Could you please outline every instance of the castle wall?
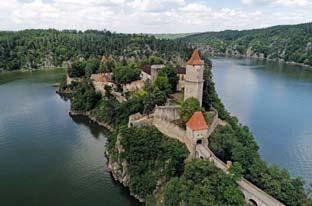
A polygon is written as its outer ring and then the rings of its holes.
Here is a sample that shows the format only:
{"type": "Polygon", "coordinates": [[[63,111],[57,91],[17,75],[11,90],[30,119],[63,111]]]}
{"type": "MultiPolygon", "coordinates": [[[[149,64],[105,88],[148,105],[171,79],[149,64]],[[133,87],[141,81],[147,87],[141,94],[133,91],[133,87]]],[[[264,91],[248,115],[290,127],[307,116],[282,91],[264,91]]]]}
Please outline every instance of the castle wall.
{"type": "Polygon", "coordinates": [[[163,119],[161,120],[173,121],[179,119],[180,119],[179,108],[181,107],[177,106],[156,106],[153,115],[156,118],[163,119]]]}
{"type": "Polygon", "coordinates": [[[193,144],[191,139],[187,137],[186,132],[185,130],[181,128],[177,125],[168,121],[157,118],[154,118],[153,123],[154,126],[161,132],[169,137],[174,138],[185,144],[189,152],[191,157],[195,156],[195,149],[194,144],[193,144]]]}
{"type": "Polygon", "coordinates": [[[211,124],[209,126],[208,133],[208,137],[210,136],[219,124],[220,121],[219,120],[218,113],[215,109],[215,115],[213,119],[211,124]]]}

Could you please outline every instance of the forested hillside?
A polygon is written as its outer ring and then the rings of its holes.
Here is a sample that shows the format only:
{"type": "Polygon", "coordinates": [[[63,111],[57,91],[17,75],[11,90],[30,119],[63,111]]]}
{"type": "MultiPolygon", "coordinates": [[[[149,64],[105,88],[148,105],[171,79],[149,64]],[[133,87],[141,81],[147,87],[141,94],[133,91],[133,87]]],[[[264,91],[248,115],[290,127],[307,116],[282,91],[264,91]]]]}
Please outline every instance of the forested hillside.
{"type": "Polygon", "coordinates": [[[232,30],[228,30],[220,32],[209,32],[192,35],[183,38],[186,42],[190,42],[194,45],[211,54],[216,55],[243,56],[273,59],[284,61],[302,63],[312,65],[312,23],[306,23],[308,24],[278,26],[262,29],[246,30],[242,31],[232,30]]]}
{"type": "Polygon", "coordinates": [[[99,57],[103,55],[108,56],[142,59],[152,55],[159,56],[167,60],[173,61],[177,61],[188,56],[191,51],[182,40],[160,40],[152,36],[132,34],[123,34],[113,33],[109,31],[95,31],[91,30],[83,32],[73,30],[61,31],[49,29],[51,30],[27,30],[16,32],[0,32],[0,70],[35,69],[41,67],[51,67],[60,66],[65,62],[83,57],[87,60],[90,56],[99,57]]]}

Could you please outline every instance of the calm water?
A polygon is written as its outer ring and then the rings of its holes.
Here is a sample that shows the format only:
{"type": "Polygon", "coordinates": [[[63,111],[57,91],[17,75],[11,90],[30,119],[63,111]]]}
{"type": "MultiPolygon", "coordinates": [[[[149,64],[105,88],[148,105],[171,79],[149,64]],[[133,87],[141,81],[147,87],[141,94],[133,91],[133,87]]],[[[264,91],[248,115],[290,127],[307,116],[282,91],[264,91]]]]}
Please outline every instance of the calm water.
{"type": "Polygon", "coordinates": [[[281,64],[276,63],[242,59],[218,59],[213,59],[213,73],[218,93],[227,108],[230,112],[238,117],[240,121],[251,129],[255,136],[257,142],[260,147],[260,153],[262,157],[270,163],[274,163],[288,169],[292,176],[301,176],[305,180],[307,184],[312,184],[312,79],[312,71],[306,70],[300,67],[281,64]]]}
{"type": "Polygon", "coordinates": [[[137,205],[138,203],[129,196],[127,190],[123,189],[120,185],[115,183],[110,175],[106,170],[106,160],[104,156],[104,147],[106,139],[106,131],[82,118],[71,118],[68,114],[70,106],[69,102],[65,101],[55,94],[56,89],[50,86],[62,76],[63,71],[51,72],[20,73],[10,74],[0,74],[0,205],[7,206],[31,206],[42,205],[47,206],[64,205],[68,206],[73,205],[95,205],[111,206],[122,205],[137,205]]]}

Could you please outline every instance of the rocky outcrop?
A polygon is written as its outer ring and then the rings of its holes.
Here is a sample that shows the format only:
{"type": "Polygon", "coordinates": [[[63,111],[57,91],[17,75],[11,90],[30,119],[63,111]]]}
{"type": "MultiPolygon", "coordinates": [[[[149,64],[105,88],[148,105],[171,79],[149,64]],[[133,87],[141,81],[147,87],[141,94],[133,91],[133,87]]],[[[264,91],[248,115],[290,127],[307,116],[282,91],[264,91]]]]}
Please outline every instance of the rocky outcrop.
{"type": "MultiPolygon", "coordinates": [[[[124,150],[121,144],[120,145],[120,140],[121,136],[119,135],[118,134],[117,139],[115,145],[116,154],[115,155],[111,153],[110,153],[107,149],[105,153],[108,160],[107,166],[108,170],[109,171],[110,171],[114,179],[119,182],[125,187],[129,187],[129,182],[130,178],[128,169],[128,165],[127,161],[121,158],[120,155],[124,150]]],[[[136,194],[135,194],[130,191],[130,195],[135,197],[135,198],[141,202],[144,202],[145,200],[144,198],[140,197],[136,194]]]]}
{"type": "Polygon", "coordinates": [[[71,110],[69,113],[69,115],[74,116],[85,116],[89,118],[89,119],[95,123],[96,123],[100,126],[102,126],[109,130],[111,132],[113,132],[113,128],[108,124],[104,122],[98,120],[95,115],[94,116],[91,112],[75,111],[71,110]]]}

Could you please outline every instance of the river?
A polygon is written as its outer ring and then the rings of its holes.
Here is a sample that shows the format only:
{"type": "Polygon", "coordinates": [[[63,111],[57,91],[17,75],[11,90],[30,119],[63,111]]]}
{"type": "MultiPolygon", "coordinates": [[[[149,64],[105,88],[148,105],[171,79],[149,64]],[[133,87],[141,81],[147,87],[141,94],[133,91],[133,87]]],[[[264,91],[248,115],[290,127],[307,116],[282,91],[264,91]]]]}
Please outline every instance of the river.
{"type": "Polygon", "coordinates": [[[58,82],[64,71],[59,70],[47,72],[43,71],[28,73],[21,72],[5,74],[0,74],[0,205],[7,206],[18,206],[22,205],[29,206],[43,205],[47,206],[64,205],[75,205],[110,206],[123,205],[127,206],[138,205],[138,202],[129,196],[129,191],[115,182],[106,170],[106,159],[104,155],[104,148],[106,140],[106,131],[94,124],[90,124],[86,118],[71,118],[68,114],[70,107],[69,101],[65,101],[55,93],[56,88],[52,87],[53,83],[58,82]]]}
{"type": "Polygon", "coordinates": [[[259,151],[262,158],[271,164],[276,164],[284,168],[288,169],[292,177],[301,177],[305,180],[307,185],[312,184],[312,96],[312,71],[302,67],[258,60],[245,59],[213,58],[213,73],[217,91],[228,111],[237,116],[241,123],[248,126],[253,133],[257,142],[260,147],[259,151]]]}

